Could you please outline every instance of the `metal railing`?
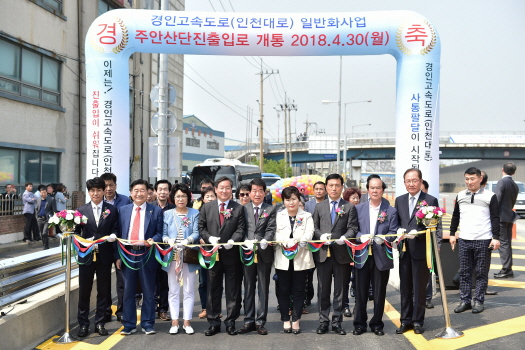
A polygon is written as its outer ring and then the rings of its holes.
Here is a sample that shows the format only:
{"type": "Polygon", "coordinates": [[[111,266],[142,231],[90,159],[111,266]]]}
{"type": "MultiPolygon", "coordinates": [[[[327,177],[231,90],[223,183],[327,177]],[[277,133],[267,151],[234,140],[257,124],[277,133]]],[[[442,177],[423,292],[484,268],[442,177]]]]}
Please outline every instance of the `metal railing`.
{"type": "MultiPolygon", "coordinates": [[[[0,195],[0,216],[13,215],[23,215],[23,204],[21,196],[17,194],[15,198],[5,198],[0,195]]],[[[76,195],[75,193],[70,196],[69,200],[67,200],[66,205],[66,209],[73,209],[73,205],[76,201],[76,195]]]]}
{"type": "MultiPolygon", "coordinates": [[[[0,261],[0,307],[10,304],[65,281],[65,272],[66,266],[62,264],[61,251],[61,247],[57,247],[48,250],[42,251],[0,261]]],[[[78,265],[73,257],[71,260],[72,272],[72,277],[78,276],[78,265]]]]}

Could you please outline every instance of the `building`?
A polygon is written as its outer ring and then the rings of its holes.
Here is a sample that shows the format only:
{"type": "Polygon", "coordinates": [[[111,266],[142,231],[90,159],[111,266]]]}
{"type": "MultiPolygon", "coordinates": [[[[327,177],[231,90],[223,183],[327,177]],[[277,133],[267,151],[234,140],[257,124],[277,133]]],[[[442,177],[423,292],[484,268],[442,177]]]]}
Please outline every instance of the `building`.
{"type": "Polygon", "coordinates": [[[194,115],[185,115],[183,121],[182,147],[183,151],[182,164],[182,171],[184,172],[191,171],[196,164],[202,163],[205,159],[212,158],[223,158],[224,156],[225,143],[224,132],[211,129],[207,124],[194,115]]]}
{"type": "MultiPolygon", "coordinates": [[[[121,8],[132,9],[160,9],[160,0],[92,0],[88,1],[40,0],[2,1],[0,41],[0,119],[2,126],[0,141],[0,190],[7,183],[15,183],[20,194],[25,182],[29,181],[36,185],[61,182],[67,186],[70,192],[77,196],[80,202],[84,201],[86,146],[85,124],[86,120],[84,51],[86,33],[95,18],[108,11],[121,8]]],[[[148,137],[155,136],[150,126],[150,120],[157,110],[150,100],[149,93],[158,81],[158,54],[134,53],[129,59],[130,128],[131,144],[129,156],[130,162],[130,181],[140,178],[148,178],[148,137]]],[[[178,117],[178,125],[182,124],[182,107],[184,63],[182,55],[169,55],[169,81],[177,91],[178,98],[175,105],[169,109],[178,117]]],[[[184,0],[170,0],[170,10],[184,10],[184,0]]],[[[171,135],[181,138],[183,132],[179,130],[171,135]]],[[[120,192],[127,192],[126,188],[119,188],[120,192]]]]}

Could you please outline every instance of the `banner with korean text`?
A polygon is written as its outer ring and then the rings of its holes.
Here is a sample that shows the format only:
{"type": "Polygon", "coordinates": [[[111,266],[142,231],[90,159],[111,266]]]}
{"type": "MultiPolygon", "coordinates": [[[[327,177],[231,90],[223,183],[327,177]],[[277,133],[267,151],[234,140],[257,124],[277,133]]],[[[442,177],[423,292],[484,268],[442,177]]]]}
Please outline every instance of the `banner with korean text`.
{"type": "Polygon", "coordinates": [[[402,175],[407,168],[419,168],[437,197],[439,169],[439,113],[440,41],[434,26],[422,15],[409,11],[364,12],[348,13],[221,13],[132,10],[121,9],[108,12],[97,18],[88,31],[86,43],[87,107],[87,179],[109,171],[118,175],[120,188],[127,188],[129,177],[129,162],[130,154],[128,58],[135,52],[204,55],[275,56],[328,56],[393,54],[397,61],[396,144],[396,189],[399,194],[405,193],[402,175]]]}

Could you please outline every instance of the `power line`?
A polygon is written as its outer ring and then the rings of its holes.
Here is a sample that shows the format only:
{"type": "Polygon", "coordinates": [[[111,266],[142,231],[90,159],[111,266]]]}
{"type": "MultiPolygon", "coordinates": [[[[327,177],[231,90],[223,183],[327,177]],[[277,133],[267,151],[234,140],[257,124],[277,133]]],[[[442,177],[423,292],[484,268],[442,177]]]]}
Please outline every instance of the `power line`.
{"type": "Polygon", "coordinates": [[[216,12],[216,11],[211,1],[212,0],[209,0],[209,2],[214,12],[216,12]]]}
{"type": "Polygon", "coordinates": [[[219,0],[219,2],[224,12],[226,12],[226,11],[223,5],[221,0],[219,0]]]}

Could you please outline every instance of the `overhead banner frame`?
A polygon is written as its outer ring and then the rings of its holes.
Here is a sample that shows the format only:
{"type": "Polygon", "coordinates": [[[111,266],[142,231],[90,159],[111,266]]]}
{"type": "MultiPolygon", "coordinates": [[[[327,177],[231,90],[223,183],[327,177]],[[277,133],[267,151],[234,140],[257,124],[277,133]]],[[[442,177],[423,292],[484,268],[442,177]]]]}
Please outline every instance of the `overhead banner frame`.
{"type": "Polygon", "coordinates": [[[425,17],[412,11],[398,11],[323,13],[232,13],[163,11],[120,9],[107,12],[96,19],[90,27],[86,40],[86,132],[87,142],[86,177],[91,178],[106,172],[116,173],[120,186],[129,187],[130,133],[129,127],[129,77],[128,59],[134,52],[180,54],[247,56],[312,56],[393,55],[397,60],[396,135],[396,195],[405,193],[402,175],[407,168],[419,168],[429,183],[431,194],[438,196],[439,170],[439,95],[441,45],[437,31],[425,17]]]}

